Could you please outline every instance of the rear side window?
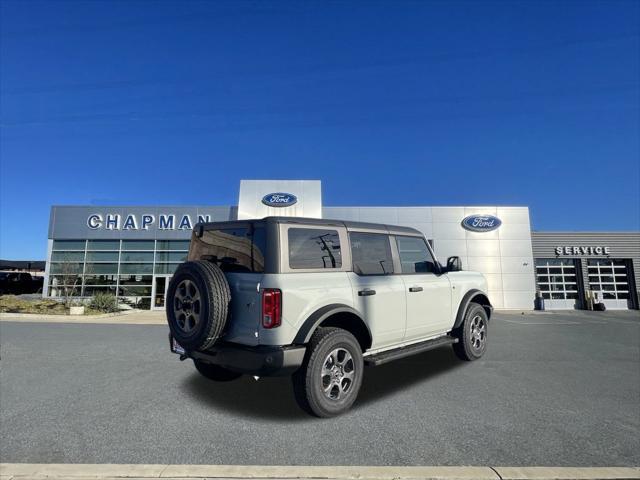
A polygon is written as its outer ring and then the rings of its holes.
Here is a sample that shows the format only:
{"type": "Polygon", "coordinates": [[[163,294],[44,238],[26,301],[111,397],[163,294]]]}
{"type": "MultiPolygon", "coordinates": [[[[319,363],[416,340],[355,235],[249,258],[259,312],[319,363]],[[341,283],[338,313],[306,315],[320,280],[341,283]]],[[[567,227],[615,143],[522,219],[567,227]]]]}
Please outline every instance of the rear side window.
{"type": "Polygon", "coordinates": [[[414,237],[404,237],[398,236],[396,238],[401,265],[402,273],[437,273],[437,268],[434,259],[425,242],[422,238],[414,237]]]}
{"type": "Polygon", "coordinates": [[[337,230],[301,228],[288,228],[289,267],[292,269],[323,269],[340,268],[342,264],[341,247],[338,232],[337,230]]]}
{"type": "Polygon", "coordinates": [[[363,275],[389,274],[393,273],[393,263],[390,246],[389,238],[386,234],[363,233],[351,232],[350,237],[352,252],[353,269],[356,274],[363,275]]]}
{"type": "Polygon", "coordinates": [[[263,225],[256,225],[253,229],[248,225],[244,227],[226,228],[211,230],[204,230],[202,237],[192,236],[189,256],[189,260],[206,260],[216,263],[224,272],[257,273],[264,273],[265,232],[263,225]]]}

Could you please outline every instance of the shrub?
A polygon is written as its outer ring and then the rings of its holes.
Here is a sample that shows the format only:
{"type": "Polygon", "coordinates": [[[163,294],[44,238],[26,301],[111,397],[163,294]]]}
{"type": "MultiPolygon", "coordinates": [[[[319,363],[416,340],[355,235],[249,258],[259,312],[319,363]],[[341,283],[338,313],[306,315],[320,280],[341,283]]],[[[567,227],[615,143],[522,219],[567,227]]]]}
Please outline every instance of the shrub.
{"type": "Polygon", "coordinates": [[[118,311],[118,306],[117,301],[115,296],[109,293],[96,293],[91,299],[89,306],[92,310],[108,313],[114,312],[118,311]]]}

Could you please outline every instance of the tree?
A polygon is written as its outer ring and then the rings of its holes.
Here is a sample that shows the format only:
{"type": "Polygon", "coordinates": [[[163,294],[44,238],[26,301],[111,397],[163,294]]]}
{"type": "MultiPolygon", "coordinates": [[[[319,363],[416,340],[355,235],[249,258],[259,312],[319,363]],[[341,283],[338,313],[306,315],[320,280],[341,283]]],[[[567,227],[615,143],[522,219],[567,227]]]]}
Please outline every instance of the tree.
{"type": "Polygon", "coordinates": [[[74,297],[80,293],[82,282],[82,263],[72,258],[70,254],[64,254],[62,260],[52,263],[52,270],[53,274],[52,287],[58,290],[59,294],[54,296],[61,296],[64,300],[64,305],[68,308],[70,307],[74,297]]]}

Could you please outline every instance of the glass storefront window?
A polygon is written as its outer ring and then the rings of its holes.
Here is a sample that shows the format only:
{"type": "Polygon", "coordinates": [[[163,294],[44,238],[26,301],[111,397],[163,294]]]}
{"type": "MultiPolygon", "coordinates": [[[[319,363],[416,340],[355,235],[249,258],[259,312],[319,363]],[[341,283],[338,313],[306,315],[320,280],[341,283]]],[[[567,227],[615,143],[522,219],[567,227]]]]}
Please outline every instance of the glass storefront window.
{"type": "Polygon", "coordinates": [[[184,241],[182,240],[158,240],[156,243],[156,250],[181,250],[188,251],[190,242],[189,240],[184,241]]]}
{"type": "Polygon", "coordinates": [[[154,256],[153,252],[127,252],[123,251],[121,254],[121,262],[153,262],[154,256]]]}
{"type": "Polygon", "coordinates": [[[80,285],[82,279],[80,275],[54,275],[50,277],[49,282],[51,286],[68,285],[80,285]]]}
{"type": "Polygon", "coordinates": [[[122,240],[122,250],[149,250],[153,251],[155,242],[152,240],[146,241],[148,240],[122,240]]]}
{"type": "Polygon", "coordinates": [[[58,252],[52,252],[51,259],[52,262],[83,262],[85,255],[84,251],[60,251],[58,252]]]}
{"type": "Polygon", "coordinates": [[[187,252],[156,252],[156,262],[182,262],[186,261],[187,257],[187,252]]]}
{"type": "Polygon", "coordinates": [[[91,252],[87,252],[87,262],[117,262],[119,256],[118,252],[93,252],[89,251],[91,252]]]}
{"type": "Polygon", "coordinates": [[[173,274],[178,266],[180,264],[174,263],[172,264],[156,264],[155,267],[155,273],[158,274],[173,274]]]}
{"type": "Polygon", "coordinates": [[[118,294],[121,296],[150,296],[152,291],[152,286],[138,286],[122,285],[119,287],[118,294]]]}
{"type": "Polygon", "coordinates": [[[65,275],[76,274],[81,274],[83,269],[83,263],[66,262],[60,263],[54,263],[52,262],[50,266],[50,274],[61,274],[65,275]]]}
{"type": "Polygon", "coordinates": [[[120,274],[149,274],[153,273],[153,263],[120,263],[120,274]]]}
{"type": "Polygon", "coordinates": [[[88,285],[115,285],[117,280],[117,275],[84,275],[84,282],[85,286],[88,285]]]}
{"type": "Polygon", "coordinates": [[[120,285],[152,285],[152,275],[120,275],[120,285]]]}
{"type": "Polygon", "coordinates": [[[109,292],[119,297],[119,301],[127,303],[136,308],[150,308],[154,274],[169,275],[174,273],[178,265],[187,259],[190,240],[119,240],[94,239],[90,240],[54,240],[50,263],[49,296],[61,296],[63,291],[75,283],[74,296],[91,296],[99,292],[109,292]]]}
{"type": "Polygon", "coordinates": [[[85,274],[117,274],[118,270],[118,263],[87,263],[85,269],[85,274]]]}
{"type": "Polygon", "coordinates": [[[53,250],[80,250],[85,251],[85,240],[54,240],[53,245],[53,250]]]}
{"type": "Polygon", "coordinates": [[[87,250],[116,250],[116,251],[120,249],[120,240],[88,240],[87,250]]]}
{"type": "Polygon", "coordinates": [[[113,295],[116,295],[116,288],[114,287],[100,286],[86,286],[84,289],[83,295],[86,296],[92,296],[98,293],[109,293],[113,295]]]}

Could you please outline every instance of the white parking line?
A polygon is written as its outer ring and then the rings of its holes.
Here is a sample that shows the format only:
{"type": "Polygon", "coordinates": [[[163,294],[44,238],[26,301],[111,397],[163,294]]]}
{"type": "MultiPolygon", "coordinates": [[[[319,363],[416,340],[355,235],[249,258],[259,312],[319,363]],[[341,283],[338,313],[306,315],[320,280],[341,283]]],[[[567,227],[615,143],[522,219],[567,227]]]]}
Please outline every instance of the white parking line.
{"type": "Polygon", "coordinates": [[[577,325],[582,322],[553,321],[555,322],[533,322],[517,321],[509,320],[502,318],[497,318],[494,320],[502,321],[513,324],[522,325],[577,325]]]}

